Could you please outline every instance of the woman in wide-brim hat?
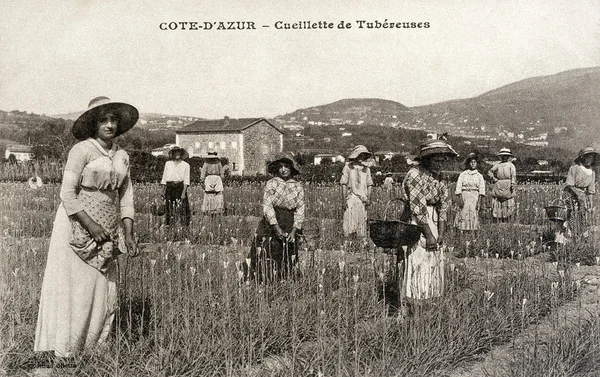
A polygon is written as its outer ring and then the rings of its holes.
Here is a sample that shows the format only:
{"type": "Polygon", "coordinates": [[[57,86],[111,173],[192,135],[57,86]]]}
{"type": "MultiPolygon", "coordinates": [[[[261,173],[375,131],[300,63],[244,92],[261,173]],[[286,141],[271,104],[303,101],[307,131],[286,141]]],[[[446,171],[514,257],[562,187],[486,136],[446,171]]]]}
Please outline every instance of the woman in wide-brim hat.
{"type": "Polygon", "coordinates": [[[470,153],[465,160],[465,170],[459,176],[456,184],[455,193],[458,199],[461,209],[455,218],[455,227],[462,231],[474,231],[480,229],[478,210],[481,198],[486,196],[485,185],[485,181],[483,175],[477,170],[478,162],[478,155],[475,153],[470,153]]]}
{"type": "Polygon", "coordinates": [[[191,212],[189,202],[188,190],[190,183],[190,165],[185,161],[189,156],[188,152],[179,146],[174,146],[169,151],[169,159],[165,164],[161,184],[163,187],[163,197],[165,201],[165,225],[174,225],[178,223],[185,227],[189,226],[191,219],[191,212]]]}
{"type": "Polygon", "coordinates": [[[70,357],[82,352],[84,348],[93,348],[106,339],[110,332],[117,306],[117,255],[125,251],[134,257],[138,252],[133,234],[134,205],[131,180],[129,174],[129,158],[126,152],[118,147],[113,139],[135,126],[139,112],[131,105],[112,101],[106,97],[97,97],[90,102],[86,111],[75,121],[72,129],[73,135],[80,141],[70,150],[64,170],[60,193],[61,203],[57,211],[50,241],[47,262],[42,285],[34,348],[35,351],[54,351],[58,357],[70,357]]]}
{"type": "Polygon", "coordinates": [[[353,238],[366,239],[367,235],[367,208],[370,203],[373,182],[370,168],[371,154],[365,146],[361,145],[357,145],[353,149],[350,154],[347,162],[342,171],[342,176],[340,182],[342,189],[342,195],[344,199],[343,231],[345,236],[353,238]]]}
{"type": "Polygon", "coordinates": [[[200,178],[204,189],[204,195],[202,207],[203,214],[215,215],[222,214],[224,210],[223,187],[224,169],[219,158],[216,150],[209,150],[207,154],[204,158],[204,164],[202,165],[200,178]]]}
{"type": "Polygon", "coordinates": [[[250,277],[265,280],[283,278],[291,272],[299,257],[298,253],[301,233],[305,215],[304,190],[302,184],[294,178],[301,173],[301,168],[293,156],[288,153],[279,153],[267,164],[267,170],[274,177],[267,181],[264,191],[262,207],[263,211],[263,216],[257,228],[251,247],[250,257],[251,261],[250,270],[250,277]]]}
{"type": "Polygon", "coordinates": [[[403,182],[403,190],[409,205],[403,214],[404,219],[420,226],[422,230],[421,238],[414,245],[410,246],[410,254],[403,259],[406,259],[402,291],[404,296],[409,300],[418,300],[442,296],[443,291],[444,257],[441,246],[444,240],[449,202],[449,195],[447,183],[442,177],[442,169],[450,158],[459,156],[445,140],[430,139],[420,145],[418,154],[414,159],[418,161],[418,165],[410,169],[403,182]]]}
{"type": "Polygon", "coordinates": [[[508,222],[513,215],[516,207],[515,197],[516,177],[516,168],[510,160],[514,156],[508,148],[502,148],[496,155],[500,157],[500,162],[491,167],[487,174],[494,184],[491,191],[492,203],[492,215],[495,220],[501,222],[508,222]]]}
{"type": "Polygon", "coordinates": [[[593,166],[597,166],[600,154],[591,147],[586,147],[580,151],[572,166],[570,167],[565,184],[565,191],[569,196],[573,214],[578,214],[578,217],[587,218],[592,207],[591,199],[595,192],[595,173],[593,166]]]}

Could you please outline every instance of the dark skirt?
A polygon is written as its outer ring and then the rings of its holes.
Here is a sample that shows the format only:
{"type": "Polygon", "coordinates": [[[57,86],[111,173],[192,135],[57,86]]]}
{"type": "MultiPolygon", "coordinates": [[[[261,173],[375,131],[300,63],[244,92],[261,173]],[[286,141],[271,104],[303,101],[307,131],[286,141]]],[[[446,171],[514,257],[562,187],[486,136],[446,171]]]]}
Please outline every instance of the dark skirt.
{"type": "Polygon", "coordinates": [[[167,182],[165,196],[165,219],[167,225],[175,224],[178,219],[182,225],[189,226],[190,222],[190,210],[189,201],[187,195],[182,201],[181,197],[184,187],[184,182],[167,182]]]}
{"type": "MultiPolygon", "coordinates": [[[[287,277],[292,271],[294,265],[298,263],[298,250],[301,237],[301,230],[297,230],[294,242],[289,242],[285,240],[281,240],[277,238],[275,232],[266,219],[263,217],[259,223],[251,246],[250,255],[251,262],[249,272],[249,278],[261,281],[287,277]]],[[[284,233],[288,233],[292,231],[294,222],[294,210],[275,207],[275,212],[278,224],[284,233]]]]}

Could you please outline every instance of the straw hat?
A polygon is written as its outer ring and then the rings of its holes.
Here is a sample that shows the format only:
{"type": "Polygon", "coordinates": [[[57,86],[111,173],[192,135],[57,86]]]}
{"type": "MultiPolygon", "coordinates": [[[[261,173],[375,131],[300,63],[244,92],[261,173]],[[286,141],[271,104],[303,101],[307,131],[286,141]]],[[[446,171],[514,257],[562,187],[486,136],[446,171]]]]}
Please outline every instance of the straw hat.
{"type": "Polygon", "coordinates": [[[285,161],[290,162],[292,169],[292,175],[296,175],[301,173],[301,168],[297,162],[294,158],[292,154],[288,153],[279,153],[268,163],[267,170],[270,174],[276,175],[276,170],[278,166],[276,162],[285,161]]]}
{"type": "Polygon", "coordinates": [[[429,139],[420,145],[418,155],[413,158],[414,160],[419,161],[424,157],[437,154],[449,155],[451,157],[458,157],[458,153],[444,140],[433,139],[429,139]]]}
{"type": "Polygon", "coordinates": [[[207,155],[203,158],[206,159],[219,159],[218,154],[218,152],[214,149],[210,149],[207,151],[207,155]]]}
{"type": "Polygon", "coordinates": [[[361,145],[358,145],[354,147],[349,156],[349,159],[354,159],[358,158],[361,154],[365,153],[369,155],[370,156],[371,154],[365,146],[361,145]]]}
{"type": "Polygon", "coordinates": [[[108,97],[103,96],[92,99],[89,103],[87,110],[77,118],[72,127],[72,133],[77,140],[84,140],[93,136],[97,131],[97,125],[98,119],[102,111],[109,110],[114,113],[119,120],[117,126],[115,137],[124,133],[133,127],[136,123],[139,117],[139,113],[137,109],[131,105],[119,102],[112,102],[108,97]]]}
{"type": "Polygon", "coordinates": [[[588,155],[592,155],[594,156],[594,160],[592,164],[593,166],[597,165],[598,161],[599,153],[595,151],[593,147],[587,147],[579,151],[578,157],[574,160],[575,163],[579,163],[582,162],[584,157],[588,155]]]}
{"type": "Polygon", "coordinates": [[[509,148],[503,148],[497,153],[495,154],[498,156],[514,156],[511,152],[509,148]]]}
{"type": "Polygon", "coordinates": [[[170,159],[174,159],[174,156],[176,152],[180,152],[181,154],[181,160],[184,160],[188,158],[189,157],[189,153],[184,149],[179,146],[173,146],[169,151],[169,157],[170,159]]]}

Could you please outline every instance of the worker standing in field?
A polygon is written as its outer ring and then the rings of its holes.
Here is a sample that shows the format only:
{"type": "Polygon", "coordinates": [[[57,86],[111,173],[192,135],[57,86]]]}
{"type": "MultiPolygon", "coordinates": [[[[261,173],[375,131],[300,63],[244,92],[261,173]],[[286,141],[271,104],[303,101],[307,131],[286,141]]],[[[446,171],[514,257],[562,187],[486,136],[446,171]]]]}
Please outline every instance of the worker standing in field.
{"type": "Polygon", "coordinates": [[[441,171],[449,158],[459,156],[445,140],[430,139],[420,145],[419,154],[414,159],[419,164],[410,169],[405,178],[402,185],[408,201],[408,214],[411,222],[420,226],[422,230],[420,240],[411,248],[404,267],[403,296],[409,299],[425,299],[442,296],[444,286],[444,254],[441,246],[444,241],[449,201],[449,194],[446,182],[442,178],[441,171]]]}
{"type": "Polygon", "coordinates": [[[60,358],[72,357],[87,349],[94,348],[108,338],[117,309],[117,256],[124,251],[135,257],[138,251],[133,232],[134,206],[132,184],[129,173],[129,155],[117,146],[113,139],[131,129],[138,121],[138,109],[125,103],[112,102],[106,97],[97,97],[90,102],[88,109],[73,123],[72,134],[80,141],[70,150],[64,170],[60,192],[61,204],[57,211],[50,240],[47,262],[42,285],[34,351],[53,351],[60,358]]]}
{"type": "Polygon", "coordinates": [[[169,159],[165,165],[161,182],[163,186],[163,191],[162,196],[165,201],[165,219],[166,225],[172,225],[178,218],[183,226],[189,226],[190,222],[190,208],[187,191],[190,184],[190,167],[188,163],[184,161],[189,155],[186,150],[178,146],[173,146],[169,152],[169,159]]]}
{"type": "Polygon", "coordinates": [[[369,166],[372,155],[364,145],[357,145],[353,149],[349,156],[349,162],[343,167],[340,183],[342,187],[342,194],[344,201],[343,230],[345,237],[353,237],[363,239],[367,238],[367,208],[370,203],[373,182],[369,166]]]}
{"type": "Polygon", "coordinates": [[[250,252],[251,261],[249,277],[270,280],[274,278],[285,277],[290,273],[293,266],[298,262],[300,237],[305,216],[304,187],[294,178],[301,172],[300,167],[292,155],[285,153],[280,153],[267,165],[267,172],[273,176],[266,184],[262,203],[263,216],[257,228],[250,252]]]}
{"type": "Polygon", "coordinates": [[[202,166],[200,179],[204,189],[204,195],[202,207],[203,214],[211,215],[222,214],[224,209],[223,192],[223,187],[224,169],[215,150],[210,150],[202,166]]]}
{"type": "Polygon", "coordinates": [[[478,214],[481,198],[486,196],[485,185],[485,181],[483,175],[477,170],[478,160],[478,156],[474,153],[470,153],[465,160],[465,165],[466,169],[459,176],[456,185],[455,192],[461,209],[455,219],[455,227],[462,231],[474,231],[480,229],[479,215],[478,214]]]}
{"type": "Polygon", "coordinates": [[[502,160],[495,165],[487,172],[494,185],[491,191],[492,203],[492,215],[495,220],[501,222],[507,222],[514,213],[516,205],[515,202],[516,175],[516,168],[509,158],[514,157],[509,148],[503,148],[496,154],[502,160]]]}
{"type": "Polygon", "coordinates": [[[595,151],[592,147],[586,147],[580,151],[578,157],[574,160],[574,164],[570,167],[565,184],[564,190],[568,195],[571,203],[572,215],[581,219],[589,220],[593,208],[591,199],[595,192],[595,173],[592,167],[597,166],[599,159],[599,153],[595,151]]]}

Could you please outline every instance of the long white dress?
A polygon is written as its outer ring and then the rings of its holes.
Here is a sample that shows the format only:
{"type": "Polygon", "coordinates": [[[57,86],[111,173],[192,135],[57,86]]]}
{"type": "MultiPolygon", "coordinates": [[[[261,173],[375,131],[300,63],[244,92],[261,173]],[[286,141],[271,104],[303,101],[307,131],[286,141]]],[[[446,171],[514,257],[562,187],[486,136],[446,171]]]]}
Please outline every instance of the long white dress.
{"type": "Polygon", "coordinates": [[[133,196],[129,173],[129,161],[126,153],[113,144],[113,148],[107,152],[94,139],[88,139],[75,145],[70,152],[64,173],[60,196],[62,203],[57,211],[50,242],[46,268],[43,280],[34,347],[34,351],[54,351],[57,356],[66,357],[72,356],[86,348],[91,348],[104,341],[110,332],[117,305],[117,273],[116,262],[110,264],[104,274],[84,262],[72,249],[70,244],[71,224],[68,216],[83,210],[95,220],[104,225],[113,237],[117,237],[118,212],[121,218],[134,218],[133,196]]]}

